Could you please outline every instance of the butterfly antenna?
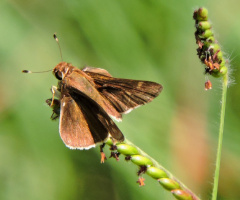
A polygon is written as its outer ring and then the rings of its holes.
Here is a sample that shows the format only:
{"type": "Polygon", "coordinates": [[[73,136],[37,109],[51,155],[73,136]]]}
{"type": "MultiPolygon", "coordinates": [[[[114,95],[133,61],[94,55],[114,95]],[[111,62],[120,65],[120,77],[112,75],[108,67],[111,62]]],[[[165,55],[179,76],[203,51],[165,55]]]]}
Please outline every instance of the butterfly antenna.
{"type": "Polygon", "coordinates": [[[49,70],[36,72],[33,72],[29,70],[22,70],[22,73],[43,73],[51,71],[53,71],[53,69],[51,69],[49,70]]]}
{"type": "MultiPolygon", "coordinates": [[[[56,33],[54,33],[53,36],[57,43],[60,51],[61,60],[63,61],[62,53],[58,38],[57,37],[56,33]]],[[[54,70],[52,69],[49,70],[36,72],[33,72],[29,70],[22,70],[22,73],[43,73],[48,72],[54,70]]]]}
{"type": "Polygon", "coordinates": [[[62,62],[63,62],[63,58],[61,49],[58,38],[57,37],[56,33],[54,33],[53,36],[57,43],[60,51],[60,54],[62,62]]]}

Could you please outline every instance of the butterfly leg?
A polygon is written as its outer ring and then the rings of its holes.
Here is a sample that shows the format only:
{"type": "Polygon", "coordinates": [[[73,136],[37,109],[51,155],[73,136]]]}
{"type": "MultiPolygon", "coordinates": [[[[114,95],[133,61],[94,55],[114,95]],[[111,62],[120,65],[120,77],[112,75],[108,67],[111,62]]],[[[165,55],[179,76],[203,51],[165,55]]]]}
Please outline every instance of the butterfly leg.
{"type": "Polygon", "coordinates": [[[51,88],[52,96],[53,94],[52,99],[52,101],[50,105],[50,107],[52,107],[54,103],[53,104],[54,100],[54,97],[57,97],[59,99],[60,98],[60,94],[61,94],[57,87],[56,86],[52,86],[51,88]]]}
{"type": "Polygon", "coordinates": [[[101,145],[100,146],[101,159],[101,163],[104,163],[105,160],[107,160],[105,153],[104,154],[103,149],[105,145],[105,143],[104,143],[101,145]]]}
{"type": "Polygon", "coordinates": [[[52,109],[53,112],[50,118],[53,120],[57,119],[60,115],[60,101],[56,99],[52,100],[52,98],[48,99],[47,98],[46,102],[52,109]]]}

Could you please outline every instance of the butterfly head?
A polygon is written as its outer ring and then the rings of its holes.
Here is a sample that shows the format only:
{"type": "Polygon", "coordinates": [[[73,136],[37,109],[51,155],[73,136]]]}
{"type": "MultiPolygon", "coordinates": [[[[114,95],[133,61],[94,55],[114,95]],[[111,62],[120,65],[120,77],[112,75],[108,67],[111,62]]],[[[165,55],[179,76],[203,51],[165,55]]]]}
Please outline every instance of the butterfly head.
{"type": "Polygon", "coordinates": [[[59,64],[54,67],[53,72],[53,73],[58,80],[60,80],[64,79],[64,78],[72,67],[72,65],[68,63],[64,62],[60,62],[59,64]]]}

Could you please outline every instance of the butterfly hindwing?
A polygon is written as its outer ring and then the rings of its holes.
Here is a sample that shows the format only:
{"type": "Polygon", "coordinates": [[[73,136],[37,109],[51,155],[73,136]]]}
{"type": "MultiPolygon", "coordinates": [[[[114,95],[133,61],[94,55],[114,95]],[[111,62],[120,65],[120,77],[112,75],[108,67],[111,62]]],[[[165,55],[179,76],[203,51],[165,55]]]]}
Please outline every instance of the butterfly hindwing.
{"type": "Polygon", "coordinates": [[[93,147],[97,143],[103,142],[107,138],[109,134],[115,139],[119,141],[124,141],[124,136],[112,120],[104,110],[93,100],[82,93],[72,88],[70,90],[66,87],[62,92],[61,103],[60,122],[59,126],[61,138],[68,147],[75,149],[87,149],[93,147]]]}

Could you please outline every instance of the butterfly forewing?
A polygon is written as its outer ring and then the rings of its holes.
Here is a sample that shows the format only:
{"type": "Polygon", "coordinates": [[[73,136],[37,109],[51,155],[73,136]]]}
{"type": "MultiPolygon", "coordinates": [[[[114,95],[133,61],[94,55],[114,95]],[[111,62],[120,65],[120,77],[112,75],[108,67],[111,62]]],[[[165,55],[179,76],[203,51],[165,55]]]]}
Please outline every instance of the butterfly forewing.
{"type": "Polygon", "coordinates": [[[119,113],[126,113],[139,106],[147,103],[152,101],[156,97],[158,96],[162,89],[161,85],[157,83],[148,81],[141,81],[137,80],[125,79],[114,78],[110,76],[106,76],[106,73],[99,73],[99,70],[96,70],[96,74],[93,69],[89,71],[88,68],[84,68],[84,72],[93,79],[97,87],[97,89],[106,100],[110,102],[119,113]]]}
{"type": "Polygon", "coordinates": [[[76,68],[75,68],[73,72],[65,77],[63,81],[69,88],[69,90],[74,89],[83,93],[90,98],[100,105],[108,114],[108,115],[113,116],[116,120],[121,121],[122,115],[115,109],[113,105],[102,96],[97,89],[95,83],[93,82],[91,77],[90,77],[80,70],[76,68]]]}

